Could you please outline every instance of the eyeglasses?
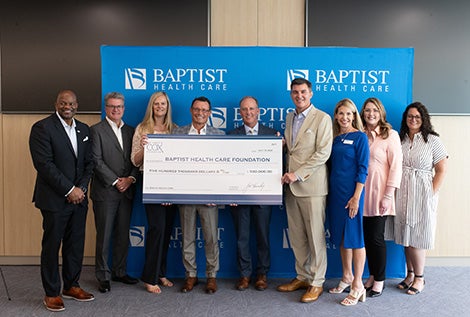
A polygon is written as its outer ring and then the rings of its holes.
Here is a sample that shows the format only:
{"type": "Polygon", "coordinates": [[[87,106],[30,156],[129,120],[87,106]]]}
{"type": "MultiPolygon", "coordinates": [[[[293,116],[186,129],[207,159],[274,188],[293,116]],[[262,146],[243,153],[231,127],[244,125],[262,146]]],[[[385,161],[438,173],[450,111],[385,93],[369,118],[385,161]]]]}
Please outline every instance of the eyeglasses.
{"type": "Polygon", "coordinates": [[[124,108],[124,105],[115,105],[117,106],[111,105],[106,105],[106,107],[111,108],[114,110],[120,110],[124,108]]]}
{"type": "Polygon", "coordinates": [[[58,103],[60,104],[59,105],[62,107],[64,107],[68,105],[68,106],[75,107],[77,106],[77,102],[68,102],[62,101],[58,103]]]}
{"type": "Polygon", "coordinates": [[[195,112],[209,113],[210,111],[209,109],[193,108],[191,109],[195,112]]]}
{"type": "Polygon", "coordinates": [[[421,117],[418,115],[407,115],[407,119],[410,120],[411,120],[415,119],[416,121],[421,120],[421,117]]]}

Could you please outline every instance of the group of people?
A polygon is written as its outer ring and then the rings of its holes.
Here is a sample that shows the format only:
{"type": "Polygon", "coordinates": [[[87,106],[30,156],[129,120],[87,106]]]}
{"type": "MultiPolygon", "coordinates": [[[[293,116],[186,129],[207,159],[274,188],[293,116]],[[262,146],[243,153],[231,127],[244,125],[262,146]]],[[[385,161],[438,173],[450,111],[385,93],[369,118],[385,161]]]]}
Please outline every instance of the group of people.
{"type": "MultiPolygon", "coordinates": [[[[385,239],[389,238],[404,246],[408,273],[398,287],[413,295],[423,291],[424,285],[425,250],[433,247],[435,233],[437,198],[446,170],[447,153],[437,133],[433,130],[426,107],[418,102],[410,104],[404,112],[399,134],[387,123],[385,108],[378,98],[366,99],[360,113],[351,99],[344,99],[336,104],[333,118],[312,104],[312,85],[307,79],[297,78],[291,82],[291,97],[296,109],[287,115],[283,141],[285,152],[285,172],[282,177],[290,241],[294,253],[296,278],[276,288],[280,293],[306,289],[300,300],[306,303],[316,301],[323,291],[327,266],[325,224],[329,228],[332,243],[340,247],[343,275],[338,285],[328,291],[337,294],[349,289],[349,294],[340,303],[349,307],[365,300],[366,296],[375,297],[382,294],[385,279],[386,253],[385,239]],[[370,275],[365,284],[361,281],[367,256],[370,275]]],[[[111,92],[104,97],[106,118],[90,127],[74,118],[78,107],[77,95],[71,90],[59,91],[55,104],[55,113],[33,124],[30,136],[30,150],[37,176],[33,200],[43,217],[43,232],[41,256],[41,279],[45,291],[44,304],[49,311],[61,311],[65,309],[62,297],[91,302],[95,297],[81,288],[79,282],[83,258],[86,218],[88,207],[87,191],[89,182],[96,227],[95,273],[99,292],[111,291],[111,281],[134,284],[139,280],[128,275],[126,267],[133,196],[143,168],[144,150],[149,134],[222,135],[226,133],[207,124],[212,111],[210,100],[205,97],[196,97],[190,106],[191,124],[180,127],[173,122],[170,99],[165,92],[155,92],[150,96],[143,120],[134,128],[124,123],[125,99],[121,93],[111,92]],[[62,283],[59,271],[59,251],[62,247],[62,283]]],[[[212,294],[217,291],[216,275],[219,269],[218,220],[218,206],[209,201],[205,204],[144,204],[148,224],[145,242],[145,260],[141,280],[149,293],[158,293],[174,284],[166,276],[167,255],[172,227],[178,210],[182,232],[182,256],[186,275],[181,292],[190,292],[198,283],[196,256],[196,221],[199,216],[205,242],[206,268],[205,292],[212,294]]],[[[245,291],[253,281],[255,289],[262,291],[268,287],[267,277],[270,266],[269,230],[272,206],[231,204],[230,208],[237,240],[237,266],[241,275],[234,288],[245,291]],[[256,265],[254,269],[250,247],[251,225],[256,233],[256,265]]],[[[239,104],[243,125],[227,134],[252,136],[259,135],[280,135],[279,131],[267,127],[258,122],[260,111],[256,98],[246,95],[239,104]]]]}
{"type": "Polygon", "coordinates": [[[319,227],[326,223],[329,229],[331,242],[340,248],[343,274],[338,285],[328,291],[334,295],[349,289],[349,294],[340,303],[346,306],[355,305],[369,297],[381,296],[384,286],[386,263],[386,239],[394,239],[396,243],[404,246],[408,275],[396,286],[411,295],[419,294],[424,288],[425,251],[434,247],[438,193],[445,175],[448,155],[437,133],[432,127],[429,114],[425,106],[417,101],[411,104],[403,111],[400,133],[395,132],[387,121],[385,108],[378,98],[367,98],[360,112],[352,100],[346,98],[336,104],[332,122],[328,115],[315,108],[309,100],[313,95],[310,82],[303,79],[294,79],[291,84],[291,95],[297,109],[289,114],[286,120],[287,173],[282,178],[283,183],[289,184],[286,193],[286,206],[290,238],[295,257],[297,276],[291,282],[279,286],[277,290],[286,292],[301,289],[307,289],[301,298],[302,303],[316,301],[323,291],[323,284],[326,268],[326,250],[323,230],[319,227]],[[362,278],[367,257],[370,275],[364,285],[362,278]]]}

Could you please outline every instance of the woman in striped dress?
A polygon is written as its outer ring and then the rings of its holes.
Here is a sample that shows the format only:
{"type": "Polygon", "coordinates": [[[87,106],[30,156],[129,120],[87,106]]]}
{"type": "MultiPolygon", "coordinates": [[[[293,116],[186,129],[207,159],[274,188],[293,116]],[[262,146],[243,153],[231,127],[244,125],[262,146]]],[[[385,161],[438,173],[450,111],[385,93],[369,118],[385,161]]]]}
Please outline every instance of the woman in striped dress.
{"type": "Polygon", "coordinates": [[[448,155],[445,148],[440,139],[438,133],[434,131],[430,121],[430,116],[425,106],[418,101],[409,105],[403,113],[400,132],[403,156],[403,173],[400,187],[397,191],[395,226],[394,230],[396,243],[404,246],[408,273],[405,279],[398,284],[398,288],[407,290],[407,294],[414,295],[422,291],[425,283],[424,278],[425,256],[427,250],[434,247],[437,212],[438,193],[445,175],[448,155]]]}

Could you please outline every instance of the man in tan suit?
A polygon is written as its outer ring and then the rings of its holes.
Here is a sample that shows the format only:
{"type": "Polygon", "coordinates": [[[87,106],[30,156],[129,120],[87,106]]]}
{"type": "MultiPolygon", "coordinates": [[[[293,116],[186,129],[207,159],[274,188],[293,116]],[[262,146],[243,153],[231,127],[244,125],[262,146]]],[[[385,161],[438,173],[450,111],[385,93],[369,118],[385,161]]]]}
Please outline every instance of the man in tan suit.
{"type": "Polygon", "coordinates": [[[307,303],[315,301],[322,294],[327,264],[325,233],[324,227],[326,198],[328,189],[328,175],[326,163],[331,153],[332,141],[332,122],[330,116],[324,112],[314,107],[310,100],[313,95],[312,85],[307,79],[297,78],[291,82],[291,97],[296,107],[295,111],[288,114],[286,119],[285,140],[287,151],[286,157],[287,171],[282,178],[282,183],[287,185],[285,196],[290,242],[295,256],[295,265],[297,276],[289,283],[278,286],[278,291],[289,292],[299,289],[308,289],[299,301],[307,303]]]}

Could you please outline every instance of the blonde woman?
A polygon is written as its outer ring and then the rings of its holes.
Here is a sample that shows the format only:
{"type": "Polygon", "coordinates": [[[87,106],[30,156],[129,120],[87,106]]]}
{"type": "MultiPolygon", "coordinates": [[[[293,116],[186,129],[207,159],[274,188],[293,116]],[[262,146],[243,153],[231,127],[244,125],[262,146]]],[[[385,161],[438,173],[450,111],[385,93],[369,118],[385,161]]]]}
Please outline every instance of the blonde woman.
{"type": "MultiPolygon", "coordinates": [[[[161,290],[158,284],[167,287],[172,287],[173,283],[166,278],[166,269],[167,255],[172,227],[176,213],[176,206],[168,204],[144,204],[148,225],[145,244],[145,262],[141,278],[148,292],[159,294],[161,290]]],[[[151,96],[142,122],[136,127],[133,139],[131,158],[132,163],[143,171],[143,165],[144,147],[148,141],[147,134],[170,134],[176,126],[172,121],[172,117],[171,104],[168,95],[164,92],[155,92],[151,96]]]]}
{"type": "Polygon", "coordinates": [[[365,301],[366,292],[362,282],[362,275],[366,258],[362,223],[364,196],[363,190],[366,179],[369,159],[369,148],[366,134],[362,132],[363,128],[359,113],[353,101],[349,99],[343,99],[335,106],[333,125],[333,144],[330,159],[330,167],[329,190],[327,206],[327,211],[329,219],[330,237],[332,243],[340,247],[340,253],[342,262],[343,274],[342,279],[338,286],[329,290],[330,293],[341,293],[350,286],[350,293],[340,304],[347,306],[357,305],[358,301],[365,301]]]}

